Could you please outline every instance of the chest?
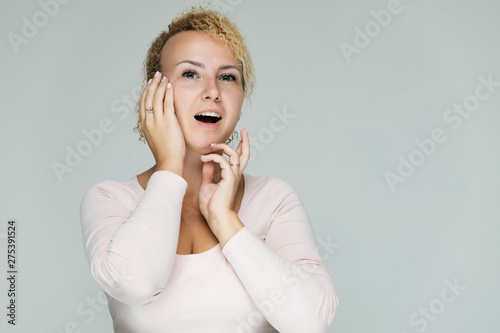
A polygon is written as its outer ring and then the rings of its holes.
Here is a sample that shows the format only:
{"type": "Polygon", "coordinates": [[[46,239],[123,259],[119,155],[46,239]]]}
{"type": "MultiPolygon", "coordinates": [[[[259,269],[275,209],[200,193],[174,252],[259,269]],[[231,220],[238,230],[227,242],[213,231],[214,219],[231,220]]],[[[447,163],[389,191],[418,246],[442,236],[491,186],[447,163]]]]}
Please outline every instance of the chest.
{"type": "Polygon", "coordinates": [[[182,209],[178,243],[176,254],[195,254],[207,251],[219,243],[218,240],[209,227],[203,215],[197,207],[196,209],[194,204],[185,204],[182,209]]]}
{"type": "Polygon", "coordinates": [[[115,332],[138,332],[163,333],[167,327],[169,332],[204,332],[208,333],[233,332],[277,332],[260,313],[241,281],[234,271],[231,265],[226,259],[218,245],[204,254],[177,257],[168,281],[162,292],[156,300],[146,305],[130,305],[109,299],[109,307],[115,327],[115,332]]]}
{"type": "MultiPolygon", "coordinates": [[[[199,208],[198,196],[198,192],[187,192],[184,198],[181,213],[181,219],[178,243],[176,254],[198,254],[209,250],[219,243],[218,238],[214,235],[199,208]]],[[[233,210],[238,213],[242,202],[243,194],[243,186],[241,186],[235,195],[233,210]]]]}

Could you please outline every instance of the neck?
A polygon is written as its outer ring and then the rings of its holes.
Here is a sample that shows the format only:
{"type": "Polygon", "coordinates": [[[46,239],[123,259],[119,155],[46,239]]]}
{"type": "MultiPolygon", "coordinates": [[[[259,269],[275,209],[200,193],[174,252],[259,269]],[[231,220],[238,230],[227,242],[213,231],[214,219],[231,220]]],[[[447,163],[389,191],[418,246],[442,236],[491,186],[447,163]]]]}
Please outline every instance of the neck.
{"type": "MultiPolygon", "coordinates": [[[[201,184],[202,176],[202,171],[203,163],[200,158],[201,153],[195,152],[189,149],[186,149],[186,153],[184,161],[183,173],[183,177],[188,184],[187,192],[191,192],[193,191],[198,192],[201,184]]],[[[213,182],[218,183],[221,178],[221,171],[219,163],[213,162],[214,166],[213,182]]],[[[156,164],[152,169],[153,174],[156,170],[156,164]]],[[[213,152],[221,155],[223,152],[213,152]]]]}

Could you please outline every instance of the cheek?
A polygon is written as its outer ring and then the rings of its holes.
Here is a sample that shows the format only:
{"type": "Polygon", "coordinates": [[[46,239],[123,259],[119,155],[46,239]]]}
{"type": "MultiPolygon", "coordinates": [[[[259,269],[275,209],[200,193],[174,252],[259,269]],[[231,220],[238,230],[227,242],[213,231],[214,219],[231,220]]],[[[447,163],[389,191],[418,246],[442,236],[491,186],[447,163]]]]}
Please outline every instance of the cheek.
{"type": "Polygon", "coordinates": [[[242,92],[233,90],[232,92],[226,95],[226,97],[231,107],[231,109],[239,113],[241,110],[243,104],[244,98],[244,96],[242,92]]]}
{"type": "Polygon", "coordinates": [[[233,85],[226,85],[220,84],[219,89],[226,99],[231,101],[232,104],[236,104],[240,103],[241,104],[244,98],[244,92],[241,86],[233,85]]]}
{"type": "Polygon", "coordinates": [[[175,87],[174,90],[174,104],[176,112],[180,113],[189,112],[189,110],[188,110],[193,104],[195,100],[195,94],[191,89],[187,89],[183,87],[175,87]]]}

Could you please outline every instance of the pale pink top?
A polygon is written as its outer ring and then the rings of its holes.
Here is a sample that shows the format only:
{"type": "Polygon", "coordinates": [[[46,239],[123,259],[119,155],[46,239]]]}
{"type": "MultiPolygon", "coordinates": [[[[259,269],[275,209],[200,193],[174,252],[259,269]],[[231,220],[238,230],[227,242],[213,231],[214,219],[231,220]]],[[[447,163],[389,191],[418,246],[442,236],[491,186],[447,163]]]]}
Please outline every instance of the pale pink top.
{"type": "Polygon", "coordinates": [[[85,253],[93,276],[107,295],[115,333],[192,332],[325,332],[332,321],[338,302],[333,283],[321,257],[307,213],[296,191],[287,182],[273,175],[255,176],[244,174],[245,186],[241,206],[237,215],[245,226],[229,240],[223,248],[219,244],[205,252],[188,255],[176,255],[183,197],[187,188],[187,181],[173,172],[157,171],[151,177],[145,191],[135,177],[123,182],[107,180],[94,185],[86,192],[81,203],[81,223],[85,253]]]}

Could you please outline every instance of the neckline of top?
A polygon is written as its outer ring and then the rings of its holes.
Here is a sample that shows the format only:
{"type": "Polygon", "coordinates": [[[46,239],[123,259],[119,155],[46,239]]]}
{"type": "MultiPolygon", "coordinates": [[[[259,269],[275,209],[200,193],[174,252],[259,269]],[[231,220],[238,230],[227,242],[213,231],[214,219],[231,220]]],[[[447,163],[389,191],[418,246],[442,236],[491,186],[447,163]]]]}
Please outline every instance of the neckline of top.
{"type": "MultiPolygon", "coordinates": [[[[218,248],[220,248],[220,243],[217,243],[214,247],[202,252],[191,254],[176,254],[176,259],[193,259],[203,257],[213,252],[218,248]]],[[[244,178],[244,185],[243,194],[239,209],[237,215],[241,216],[242,207],[246,207],[247,203],[246,203],[248,195],[248,189],[249,179],[248,174],[243,173],[242,175],[244,178]]],[[[134,186],[138,188],[144,193],[145,189],[141,185],[138,180],[137,174],[133,178],[134,182],[134,186]]]]}

